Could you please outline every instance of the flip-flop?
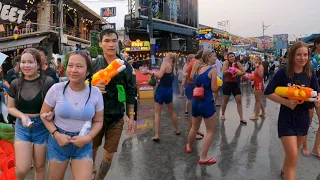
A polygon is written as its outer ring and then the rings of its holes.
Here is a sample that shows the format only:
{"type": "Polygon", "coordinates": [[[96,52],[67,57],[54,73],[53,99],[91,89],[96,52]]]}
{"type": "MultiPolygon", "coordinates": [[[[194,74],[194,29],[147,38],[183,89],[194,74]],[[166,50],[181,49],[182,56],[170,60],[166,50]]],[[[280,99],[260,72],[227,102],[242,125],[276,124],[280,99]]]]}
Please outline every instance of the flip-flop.
{"type": "Polygon", "coordinates": [[[203,137],[204,137],[204,134],[200,132],[197,132],[197,134],[203,137]]]}
{"type": "Polygon", "coordinates": [[[199,160],[199,164],[204,165],[211,165],[216,163],[217,162],[215,158],[209,158],[208,160],[204,161],[199,160]]]}
{"type": "Polygon", "coordinates": [[[301,149],[301,154],[306,157],[310,157],[311,154],[310,151],[308,151],[301,149]]]}
{"type": "Polygon", "coordinates": [[[192,153],[192,149],[190,149],[189,144],[186,144],[185,148],[187,153],[192,153]]]}
{"type": "Polygon", "coordinates": [[[258,120],[258,117],[251,117],[250,120],[258,120]]]}
{"type": "Polygon", "coordinates": [[[160,142],[160,138],[156,138],[152,137],[152,141],[160,143],[158,142],[160,142]]]}
{"type": "Polygon", "coordinates": [[[92,180],[95,180],[96,178],[97,171],[95,170],[93,171],[92,172],[92,180]]]}
{"type": "Polygon", "coordinates": [[[284,173],[281,169],[280,177],[281,176],[283,180],[284,178],[284,173]]]}
{"type": "Polygon", "coordinates": [[[243,125],[247,125],[247,121],[245,120],[240,120],[240,123],[243,125]]]}
{"type": "Polygon", "coordinates": [[[188,112],[185,112],[185,116],[188,117],[189,116],[188,112]]]}
{"type": "Polygon", "coordinates": [[[320,160],[320,156],[313,152],[311,154],[320,160]]]}
{"type": "Polygon", "coordinates": [[[221,116],[221,120],[226,120],[226,117],[222,115],[221,116]]]}
{"type": "Polygon", "coordinates": [[[261,114],[259,115],[262,119],[266,119],[267,117],[267,115],[265,114],[261,114]]]}

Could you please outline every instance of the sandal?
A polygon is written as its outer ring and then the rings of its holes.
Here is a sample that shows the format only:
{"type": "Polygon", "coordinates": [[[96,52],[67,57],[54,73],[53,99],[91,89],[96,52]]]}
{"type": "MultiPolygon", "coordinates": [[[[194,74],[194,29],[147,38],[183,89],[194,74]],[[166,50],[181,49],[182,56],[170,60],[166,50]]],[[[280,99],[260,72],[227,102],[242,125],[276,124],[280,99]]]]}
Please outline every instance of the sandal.
{"type": "Polygon", "coordinates": [[[178,137],[180,134],[180,132],[175,131],[175,133],[178,137]]]}
{"type": "Polygon", "coordinates": [[[243,125],[247,125],[247,121],[245,120],[240,120],[240,123],[243,125]]]}
{"type": "Polygon", "coordinates": [[[192,153],[192,148],[191,150],[189,144],[186,144],[185,148],[187,153],[192,153]]]}
{"type": "Polygon", "coordinates": [[[217,162],[215,158],[209,158],[208,160],[202,161],[204,160],[199,160],[199,164],[204,165],[211,165],[216,163],[217,162]]]}
{"type": "Polygon", "coordinates": [[[249,119],[252,120],[258,120],[258,117],[254,116],[253,116],[249,119]]]}
{"type": "Polygon", "coordinates": [[[265,114],[261,114],[259,115],[262,119],[266,119],[267,117],[267,115],[265,114]]]}
{"type": "Polygon", "coordinates": [[[152,141],[159,143],[160,142],[160,138],[156,138],[152,137],[152,141]]]}
{"type": "Polygon", "coordinates": [[[310,151],[302,149],[301,150],[301,154],[306,157],[309,157],[311,155],[310,151]]]}

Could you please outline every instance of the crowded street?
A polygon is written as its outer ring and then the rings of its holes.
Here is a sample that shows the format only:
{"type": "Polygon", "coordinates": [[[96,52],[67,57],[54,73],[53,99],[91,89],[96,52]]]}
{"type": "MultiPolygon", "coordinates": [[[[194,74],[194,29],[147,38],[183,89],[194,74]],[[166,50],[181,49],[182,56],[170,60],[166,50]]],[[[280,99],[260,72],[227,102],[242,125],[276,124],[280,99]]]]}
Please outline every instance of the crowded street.
{"type": "MultiPolygon", "coordinates": [[[[118,179],[143,180],[210,180],[214,179],[229,180],[280,180],[280,170],[283,162],[282,158],[284,154],[281,143],[278,139],[277,134],[277,111],[280,106],[266,99],[266,107],[267,117],[265,120],[249,121],[247,126],[240,126],[234,113],[236,110],[236,105],[233,98],[230,100],[228,118],[224,123],[219,118],[217,121],[217,130],[209,154],[217,157],[217,163],[210,166],[201,166],[196,163],[199,158],[198,152],[201,147],[202,141],[198,141],[194,154],[187,154],[184,149],[188,133],[188,117],[184,117],[184,98],[174,97],[175,112],[180,115],[179,122],[181,129],[181,137],[175,136],[167,111],[165,111],[161,120],[161,130],[162,140],[160,144],[157,144],[151,140],[153,124],[152,118],[154,113],[152,100],[140,100],[136,135],[131,137],[126,134],[126,129],[123,130],[117,155],[114,158],[113,164],[106,178],[114,180],[118,179]]],[[[305,157],[299,154],[299,159],[300,163],[297,168],[297,179],[306,180],[320,180],[320,173],[318,169],[319,161],[316,157],[305,157]]],[[[248,85],[243,85],[243,104],[245,108],[244,112],[245,116],[251,115],[253,111],[253,107],[254,97],[248,85]]],[[[311,147],[314,139],[318,122],[314,120],[308,135],[311,147]]],[[[69,168],[66,173],[65,179],[73,179],[69,168]]],[[[33,172],[30,172],[27,179],[33,180],[33,172]]],[[[204,124],[202,124],[201,131],[205,132],[204,124]]]]}

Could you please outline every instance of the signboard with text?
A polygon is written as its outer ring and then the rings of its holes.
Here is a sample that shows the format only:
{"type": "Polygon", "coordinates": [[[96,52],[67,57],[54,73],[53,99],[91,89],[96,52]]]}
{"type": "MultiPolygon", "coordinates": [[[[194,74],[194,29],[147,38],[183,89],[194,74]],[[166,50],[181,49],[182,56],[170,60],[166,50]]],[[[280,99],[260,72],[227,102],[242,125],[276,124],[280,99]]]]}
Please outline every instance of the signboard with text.
{"type": "Polygon", "coordinates": [[[116,30],[116,23],[109,23],[103,26],[102,27],[103,30],[108,29],[112,29],[116,30]]]}
{"type": "Polygon", "coordinates": [[[123,40],[123,42],[124,48],[126,52],[131,52],[146,51],[150,51],[150,42],[148,41],[140,41],[139,39],[135,41],[131,41],[130,39],[127,39],[123,40]]]}
{"type": "Polygon", "coordinates": [[[100,12],[100,16],[105,17],[115,17],[116,15],[116,7],[104,7],[106,8],[101,8],[100,12]]]}
{"type": "Polygon", "coordinates": [[[0,1],[0,23],[5,22],[3,21],[8,21],[12,23],[15,23],[20,24],[22,21],[22,19],[26,11],[10,5],[4,4],[3,5],[0,1]]]}

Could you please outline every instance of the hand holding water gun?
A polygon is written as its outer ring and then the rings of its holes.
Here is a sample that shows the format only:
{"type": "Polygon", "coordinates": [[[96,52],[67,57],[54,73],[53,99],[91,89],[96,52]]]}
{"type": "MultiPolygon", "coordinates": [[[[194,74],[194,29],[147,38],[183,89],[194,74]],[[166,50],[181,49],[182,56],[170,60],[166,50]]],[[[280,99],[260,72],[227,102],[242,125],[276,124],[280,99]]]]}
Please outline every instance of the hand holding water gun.
{"type": "Polygon", "coordinates": [[[221,87],[223,83],[220,77],[217,76],[217,86],[220,87],[221,87]]]}
{"type": "Polygon", "coordinates": [[[115,59],[117,60],[112,61],[106,68],[101,70],[94,74],[92,78],[92,82],[91,82],[93,86],[96,86],[98,83],[103,82],[104,82],[104,86],[108,85],[112,78],[121,72],[125,69],[126,69],[126,66],[124,65],[124,61],[120,59],[115,59]]]}
{"type": "Polygon", "coordinates": [[[228,72],[233,76],[238,75],[238,76],[242,74],[242,72],[237,68],[233,66],[231,67],[229,67],[228,72]]]}
{"type": "Polygon", "coordinates": [[[249,73],[245,73],[243,77],[248,80],[254,80],[254,74],[249,73]]]}
{"type": "Polygon", "coordinates": [[[275,89],[275,93],[280,96],[285,97],[291,100],[298,100],[298,104],[302,104],[305,101],[313,102],[317,101],[317,91],[314,91],[312,88],[304,87],[297,85],[292,85],[294,86],[284,87],[278,87],[275,89]]]}

